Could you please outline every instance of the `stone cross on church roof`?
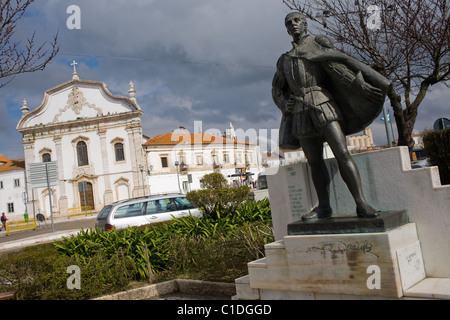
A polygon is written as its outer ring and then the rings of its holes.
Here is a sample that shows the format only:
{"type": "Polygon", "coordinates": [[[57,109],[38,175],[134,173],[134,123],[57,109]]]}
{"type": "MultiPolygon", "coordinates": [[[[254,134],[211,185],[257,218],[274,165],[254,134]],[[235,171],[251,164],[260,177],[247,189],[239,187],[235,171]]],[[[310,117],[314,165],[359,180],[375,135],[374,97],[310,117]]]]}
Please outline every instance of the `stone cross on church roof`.
{"type": "Polygon", "coordinates": [[[73,75],[72,79],[75,80],[79,80],[79,79],[76,69],[76,65],[78,64],[74,59],[73,62],[72,61],[71,66],[73,66],[74,72],[73,70],[73,75]]]}

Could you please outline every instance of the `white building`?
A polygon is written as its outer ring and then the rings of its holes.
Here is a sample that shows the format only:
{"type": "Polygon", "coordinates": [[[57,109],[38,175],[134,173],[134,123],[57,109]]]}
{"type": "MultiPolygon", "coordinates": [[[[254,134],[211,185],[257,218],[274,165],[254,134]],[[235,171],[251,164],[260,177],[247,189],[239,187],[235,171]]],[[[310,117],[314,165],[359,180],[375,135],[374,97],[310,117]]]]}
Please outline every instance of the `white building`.
{"type": "Polygon", "coordinates": [[[144,149],[147,155],[147,164],[149,171],[148,179],[151,193],[185,192],[202,188],[201,178],[206,174],[214,172],[220,172],[226,177],[231,185],[238,185],[255,181],[258,174],[261,170],[259,147],[253,142],[237,140],[230,130],[226,133],[231,138],[205,133],[190,133],[181,127],[175,131],[150,138],[144,145],[144,149]]]}
{"type": "Polygon", "coordinates": [[[369,127],[365,129],[363,134],[355,135],[347,137],[347,144],[350,150],[366,150],[374,147],[375,145],[373,139],[373,135],[371,130],[369,127]]]}
{"type": "Polygon", "coordinates": [[[68,208],[90,206],[97,212],[105,205],[121,199],[140,196],[147,192],[142,174],[146,169],[142,144],[144,143],[140,118],[143,112],[136,102],[132,83],[130,83],[129,98],[115,96],[110,93],[104,82],[79,80],[75,68],[72,80],[57,86],[45,92],[44,99],[40,105],[30,112],[25,100],[21,109],[23,114],[16,128],[22,135],[27,173],[31,164],[43,162],[56,161],[58,168],[58,184],[52,188],[33,188],[32,184],[28,182],[28,212],[39,212],[49,217],[50,209],[50,195],[52,200],[52,211],[54,215],[65,214],[68,208]]]}
{"type": "Polygon", "coordinates": [[[24,195],[25,194],[25,182],[24,169],[25,165],[23,159],[15,160],[11,160],[1,155],[0,156],[0,214],[5,213],[8,219],[14,220],[15,217],[23,218],[25,213],[24,195]]]}

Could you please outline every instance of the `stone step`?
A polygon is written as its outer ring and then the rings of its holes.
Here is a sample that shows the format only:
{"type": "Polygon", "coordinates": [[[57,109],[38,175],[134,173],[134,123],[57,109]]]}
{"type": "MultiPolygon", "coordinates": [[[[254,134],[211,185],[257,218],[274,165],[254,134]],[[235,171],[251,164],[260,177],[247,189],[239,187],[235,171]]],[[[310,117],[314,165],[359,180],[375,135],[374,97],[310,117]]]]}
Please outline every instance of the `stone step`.
{"type": "Polygon", "coordinates": [[[447,300],[450,299],[450,279],[444,278],[426,278],[404,292],[404,296],[407,298],[412,298],[435,299],[443,299],[447,300]]]}
{"type": "Polygon", "coordinates": [[[271,243],[265,245],[265,252],[266,262],[267,264],[272,266],[276,266],[280,264],[287,265],[286,256],[285,246],[283,240],[280,240],[275,242],[271,243]]]}

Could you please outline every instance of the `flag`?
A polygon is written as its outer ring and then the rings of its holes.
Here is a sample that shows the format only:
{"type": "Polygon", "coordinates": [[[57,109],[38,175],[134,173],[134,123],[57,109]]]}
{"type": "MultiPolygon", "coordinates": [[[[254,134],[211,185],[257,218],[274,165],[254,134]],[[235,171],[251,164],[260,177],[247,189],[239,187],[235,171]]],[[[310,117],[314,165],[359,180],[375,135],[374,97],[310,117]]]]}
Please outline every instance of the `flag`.
{"type": "MultiPolygon", "coordinates": [[[[388,112],[387,117],[387,122],[390,123],[391,122],[390,115],[388,112]]],[[[381,121],[383,121],[384,123],[385,119],[384,116],[383,118],[382,116],[381,121]]]]}

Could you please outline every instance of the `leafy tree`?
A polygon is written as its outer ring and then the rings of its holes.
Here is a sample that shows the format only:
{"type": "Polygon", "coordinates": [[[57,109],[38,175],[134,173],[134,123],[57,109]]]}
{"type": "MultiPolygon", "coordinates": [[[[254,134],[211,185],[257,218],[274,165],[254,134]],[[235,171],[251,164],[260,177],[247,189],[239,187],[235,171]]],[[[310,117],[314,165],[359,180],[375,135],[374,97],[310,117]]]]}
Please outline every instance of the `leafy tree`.
{"type": "Polygon", "coordinates": [[[27,40],[24,47],[19,40],[15,40],[14,37],[17,25],[27,9],[35,0],[7,0],[5,1],[0,1],[0,78],[12,77],[8,80],[0,84],[0,88],[7,84],[18,74],[43,70],[50,61],[55,57],[59,50],[57,42],[57,33],[52,42],[45,42],[41,44],[35,43],[35,31],[27,40]]]}
{"type": "Polygon", "coordinates": [[[220,173],[217,172],[209,174],[203,176],[202,181],[205,187],[204,189],[187,192],[187,198],[194,206],[203,210],[205,214],[213,215],[220,214],[219,212],[224,209],[227,210],[233,210],[246,199],[250,188],[247,186],[236,187],[232,188],[228,186],[226,178],[220,173]]]}
{"type": "Polygon", "coordinates": [[[393,109],[399,136],[399,145],[408,146],[411,151],[414,145],[414,141],[411,136],[416,120],[418,109],[432,85],[443,83],[448,86],[450,78],[450,13],[448,0],[383,0],[379,1],[365,0],[314,0],[306,2],[297,0],[282,0],[290,9],[300,11],[308,18],[318,24],[321,34],[325,34],[337,43],[338,49],[369,65],[393,82],[393,88],[387,94],[393,109]]]}

